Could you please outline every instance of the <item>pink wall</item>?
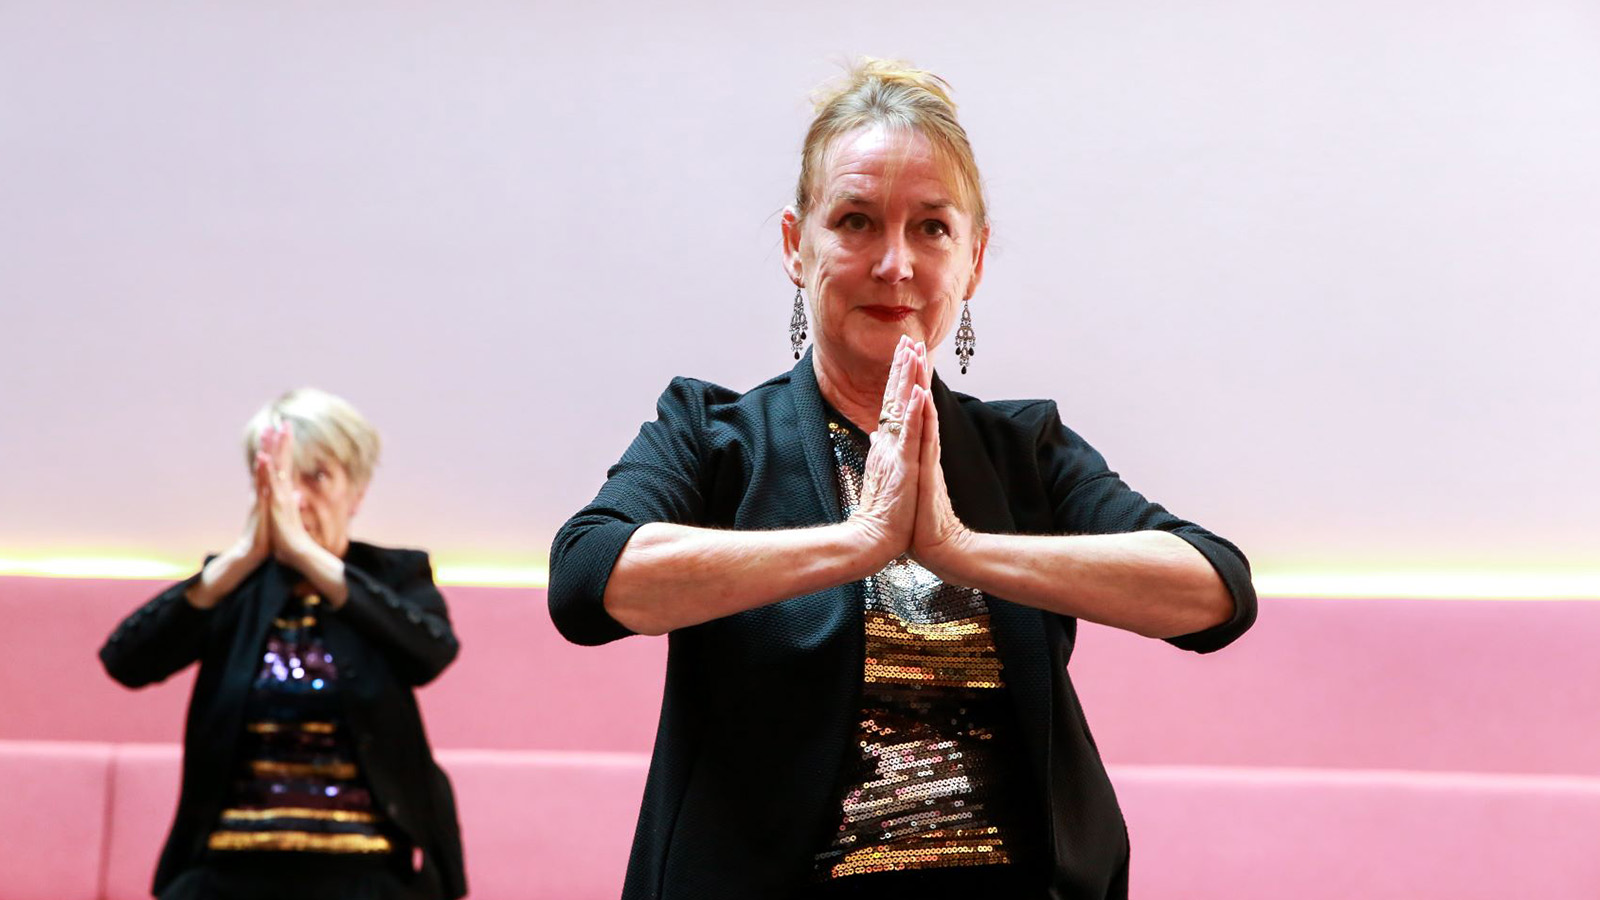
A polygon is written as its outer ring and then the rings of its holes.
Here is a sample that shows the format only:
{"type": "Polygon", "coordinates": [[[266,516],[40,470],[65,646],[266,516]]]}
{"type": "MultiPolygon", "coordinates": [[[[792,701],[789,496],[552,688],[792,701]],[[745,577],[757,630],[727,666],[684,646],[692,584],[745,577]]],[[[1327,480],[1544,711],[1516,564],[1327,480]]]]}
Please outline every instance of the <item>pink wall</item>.
{"type": "Polygon", "coordinates": [[[801,8],[728,4],[210,4],[19,0],[0,6],[0,310],[0,553],[117,550],[191,561],[231,539],[246,501],[234,433],[260,401],[288,386],[314,382],[350,396],[385,430],[389,451],[358,532],[459,557],[515,558],[543,552],[558,522],[589,497],[671,374],[690,373],[745,387],[784,367],[788,288],[778,266],[777,212],[791,189],[809,89],[854,52],[907,56],[951,78],[983,164],[998,225],[986,281],[973,306],[982,352],[960,387],[985,396],[1047,396],[1146,493],[1236,539],[1260,564],[1592,565],[1600,538],[1600,423],[1593,337],[1600,332],[1600,12],[1587,0],[1453,4],[1215,2],[998,8],[964,1],[885,7],[825,0],[801,8]]]}

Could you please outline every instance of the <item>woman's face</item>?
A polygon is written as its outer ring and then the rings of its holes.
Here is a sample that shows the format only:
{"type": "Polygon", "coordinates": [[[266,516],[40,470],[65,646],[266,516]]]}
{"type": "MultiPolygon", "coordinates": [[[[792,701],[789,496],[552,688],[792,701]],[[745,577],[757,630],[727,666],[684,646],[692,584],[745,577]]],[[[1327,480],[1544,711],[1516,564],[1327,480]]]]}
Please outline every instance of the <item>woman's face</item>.
{"type": "Polygon", "coordinates": [[[961,302],[972,295],[981,277],[987,234],[977,232],[970,213],[959,202],[958,180],[939,161],[930,142],[918,132],[871,127],[835,138],[820,168],[812,207],[802,222],[791,208],[784,213],[785,262],[793,281],[807,289],[818,356],[862,373],[886,369],[901,334],[935,347],[953,330],[961,302]]]}
{"type": "Polygon", "coordinates": [[[299,507],[303,524],[309,536],[321,546],[338,556],[343,556],[348,546],[350,521],[357,511],[364,494],[364,487],[353,482],[344,466],[323,454],[313,454],[309,466],[295,473],[295,485],[300,494],[299,507]]]}

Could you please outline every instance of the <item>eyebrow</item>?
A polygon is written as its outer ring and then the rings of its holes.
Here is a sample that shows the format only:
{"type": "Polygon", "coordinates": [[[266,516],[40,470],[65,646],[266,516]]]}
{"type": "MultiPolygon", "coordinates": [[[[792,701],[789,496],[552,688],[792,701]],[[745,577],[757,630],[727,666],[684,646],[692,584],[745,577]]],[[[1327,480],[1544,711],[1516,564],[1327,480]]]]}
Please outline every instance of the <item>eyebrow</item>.
{"type": "MultiPolygon", "coordinates": [[[[873,197],[852,191],[843,191],[833,196],[832,203],[846,203],[860,205],[874,205],[877,200],[873,197]]],[[[958,205],[952,200],[944,198],[931,201],[923,201],[918,204],[921,209],[931,211],[954,208],[958,205]]]]}

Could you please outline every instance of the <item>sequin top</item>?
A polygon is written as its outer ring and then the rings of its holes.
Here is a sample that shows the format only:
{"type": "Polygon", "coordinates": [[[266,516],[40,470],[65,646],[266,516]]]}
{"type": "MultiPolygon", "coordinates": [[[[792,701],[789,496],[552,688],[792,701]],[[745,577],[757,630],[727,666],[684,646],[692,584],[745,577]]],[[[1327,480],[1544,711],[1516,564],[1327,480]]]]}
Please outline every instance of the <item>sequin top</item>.
{"type": "Polygon", "coordinates": [[[259,668],[246,703],[245,732],[238,745],[238,763],[228,803],[207,842],[212,851],[286,851],[343,854],[388,853],[393,847],[340,720],[338,667],[324,645],[318,620],[323,601],[303,581],[293,592],[269,632],[259,668]]]}
{"type": "MultiPolygon", "coordinates": [[[[1002,664],[991,635],[987,602],[981,591],[946,583],[915,562],[901,556],[865,582],[865,660],[858,736],[845,758],[839,824],[828,846],[814,858],[820,878],[830,879],[881,871],[1013,863],[1016,855],[1016,805],[1007,765],[1018,747],[1002,664]]],[[[848,516],[858,504],[869,441],[856,427],[835,417],[828,427],[837,465],[840,506],[848,516]]]]}

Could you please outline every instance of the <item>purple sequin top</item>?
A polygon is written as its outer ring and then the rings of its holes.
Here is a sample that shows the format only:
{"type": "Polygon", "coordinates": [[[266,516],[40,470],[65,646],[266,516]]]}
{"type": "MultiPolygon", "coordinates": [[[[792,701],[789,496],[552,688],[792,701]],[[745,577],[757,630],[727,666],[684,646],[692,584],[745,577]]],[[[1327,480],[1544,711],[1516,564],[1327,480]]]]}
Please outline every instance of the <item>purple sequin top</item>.
{"type": "Polygon", "coordinates": [[[239,743],[235,778],[227,805],[209,838],[208,847],[217,852],[285,851],[327,854],[375,854],[394,849],[359,767],[340,713],[338,666],[324,644],[318,617],[324,605],[308,584],[300,583],[271,628],[247,702],[244,733],[239,743]]]}

